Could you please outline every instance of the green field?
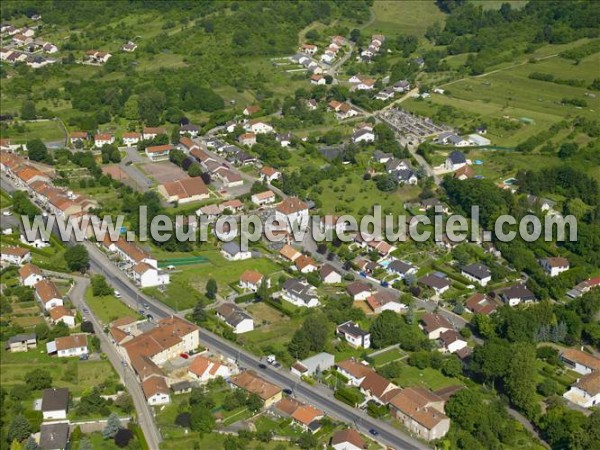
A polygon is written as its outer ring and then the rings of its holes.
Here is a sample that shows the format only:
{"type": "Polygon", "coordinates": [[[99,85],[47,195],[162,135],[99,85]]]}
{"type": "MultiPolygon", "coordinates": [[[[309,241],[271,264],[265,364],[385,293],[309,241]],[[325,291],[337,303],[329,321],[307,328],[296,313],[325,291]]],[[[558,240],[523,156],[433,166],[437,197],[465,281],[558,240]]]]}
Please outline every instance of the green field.
{"type": "Polygon", "coordinates": [[[375,19],[374,23],[364,29],[363,34],[368,35],[378,33],[382,33],[389,38],[400,34],[405,35],[409,34],[422,37],[429,26],[436,22],[443,24],[445,20],[445,16],[438,8],[433,1],[375,1],[373,8],[375,19]]]}
{"type": "Polygon", "coordinates": [[[97,318],[106,325],[111,322],[119,318],[126,316],[139,317],[138,313],[127,306],[120,300],[113,296],[94,297],[90,288],[86,292],[85,299],[87,304],[97,318]]]}
{"type": "Polygon", "coordinates": [[[37,139],[41,139],[46,142],[55,141],[59,141],[64,142],[64,131],[59,121],[51,120],[44,120],[46,121],[32,122],[21,122],[24,126],[24,130],[17,131],[17,129],[13,127],[6,133],[2,133],[2,137],[9,137],[14,144],[25,144],[28,140],[37,139]]]}
{"type": "Polygon", "coordinates": [[[423,386],[432,390],[435,390],[454,385],[464,385],[460,380],[442,375],[440,371],[430,368],[426,368],[422,370],[415,367],[403,364],[400,376],[395,379],[395,381],[400,387],[423,386]]]}

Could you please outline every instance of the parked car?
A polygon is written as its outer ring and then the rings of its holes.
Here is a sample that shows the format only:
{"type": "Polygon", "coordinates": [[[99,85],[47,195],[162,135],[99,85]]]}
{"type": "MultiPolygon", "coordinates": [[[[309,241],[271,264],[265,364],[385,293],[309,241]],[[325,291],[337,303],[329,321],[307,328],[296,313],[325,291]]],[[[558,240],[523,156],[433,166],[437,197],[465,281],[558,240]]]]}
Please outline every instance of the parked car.
{"type": "Polygon", "coordinates": [[[117,298],[121,298],[121,295],[119,291],[115,290],[114,292],[114,296],[117,298]]]}
{"type": "Polygon", "coordinates": [[[190,356],[186,353],[182,353],[181,355],[180,353],[180,357],[184,359],[188,359],[189,357],[190,356]]]}

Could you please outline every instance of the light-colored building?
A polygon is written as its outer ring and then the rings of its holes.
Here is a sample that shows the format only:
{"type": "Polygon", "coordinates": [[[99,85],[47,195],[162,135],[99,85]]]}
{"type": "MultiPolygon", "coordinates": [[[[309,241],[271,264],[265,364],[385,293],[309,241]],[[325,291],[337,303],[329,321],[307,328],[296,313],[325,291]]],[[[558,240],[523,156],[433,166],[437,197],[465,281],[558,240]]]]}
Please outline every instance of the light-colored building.
{"type": "Polygon", "coordinates": [[[62,296],[53,282],[46,279],[42,279],[42,280],[35,284],[35,296],[37,300],[41,302],[47,312],[56,307],[63,305],[63,300],[62,296]]]}
{"type": "Polygon", "coordinates": [[[233,303],[222,303],[217,310],[216,314],[219,319],[223,320],[226,324],[232,328],[235,334],[240,334],[255,330],[254,329],[254,323],[253,318],[240,308],[240,307],[233,303]]]}
{"type": "Polygon", "coordinates": [[[252,195],[251,197],[251,201],[255,204],[259,206],[261,206],[274,203],[276,199],[276,197],[275,193],[270,190],[267,191],[258,193],[252,195]]]}
{"type": "Polygon", "coordinates": [[[76,323],[75,315],[72,311],[67,308],[63,306],[58,306],[53,308],[49,311],[50,317],[52,321],[55,325],[60,322],[62,322],[70,328],[75,327],[76,323]]]}
{"type": "Polygon", "coordinates": [[[282,291],[281,292],[281,298],[299,307],[304,307],[313,308],[319,306],[320,302],[314,288],[304,281],[297,279],[289,279],[284,282],[282,291]]]}
{"type": "Polygon", "coordinates": [[[312,376],[316,374],[327,370],[334,366],[335,362],[334,355],[324,352],[322,352],[293,364],[291,368],[291,373],[297,376],[312,376]]]}
{"type": "Polygon", "coordinates": [[[131,271],[132,279],[143,288],[166,285],[170,283],[170,277],[169,273],[160,270],[144,262],[140,262],[135,265],[131,271]]]}
{"type": "Polygon", "coordinates": [[[216,378],[221,377],[226,379],[231,376],[231,372],[228,366],[199,355],[197,355],[188,367],[188,373],[196,380],[204,383],[216,378]]]}
{"type": "Polygon", "coordinates": [[[596,371],[583,376],[575,383],[571,386],[570,390],[563,394],[563,397],[580,406],[586,408],[591,408],[600,404],[600,370],[596,371]]]}
{"type": "Polygon", "coordinates": [[[358,431],[349,428],[344,430],[339,431],[334,434],[331,440],[331,446],[336,450],[363,450],[368,446],[358,431]]]}
{"type": "MultiPolygon", "coordinates": [[[[62,337],[57,337],[54,342],[56,352],[58,357],[79,357],[83,355],[87,355],[89,352],[88,350],[87,335],[83,334],[78,334],[62,337]]],[[[50,346],[51,350],[52,346],[50,346]]]]}
{"type": "Polygon", "coordinates": [[[258,395],[262,399],[265,408],[269,408],[274,404],[282,399],[282,389],[274,384],[268,382],[261,377],[257,376],[255,372],[251,370],[247,370],[236,376],[230,379],[230,383],[237,388],[243,389],[249,393],[258,395]]]}
{"type": "Polygon", "coordinates": [[[466,266],[461,269],[461,273],[464,277],[473,282],[477,283],[481,286],[485,287],[492,279],[491,275],[491,271],[485,265],[478,263],[470,264],[466,266]]]}
{"type": "Polygon", "coordinates": [[[566,349],[561,353],[560,358],[563,363],[570,369],[580,374],[585,375],[589,374],[595,371],[600,371],[600,359],[588,353],[575,349],[566,349]]]}
{"type": "Polygon", "coordinates": [[[169,155],[173,147],[169,144],[163,144],[165,145],[150,146],[145,149],[145,153],[149,160],[153,162],[161,161],[165,161],[169,159],[169,155]]]}
{"type": "Polygon", "coordinates": [[[155,375],[149,377],[142,382],[142,389],[147,401],[150,406],[158,406],[168,404],[170,403],[170,390],[163,376],[155,375]]]}
{"type": "Polygon", "coordinates": [[[564,272],[569,270],[570,266],[569,262],[566,258],[560,257],[549,257],[541,260],[541,265],[546,273],[551,277],[555,277],[564,272]]]}
{"type": "Polygon", "coordinates": [[[30,263],[25,263],[19,270],[20,281],[22,285],[29,287],[34,287],[37,283],[43,279],[43,274],[39,267],[35,265],[30,263]]]}
{"type": "Polygon", "coordinates": [[[350,345],[355,348],[370,348],[370,342],[371,334],[367,331],[363,330],[359,325],[352,321],[349,321],[337,326],[336,330],[336,334],[344,339],[350,345]]]}
{"type": "Polygon", "coordinates": [[[26,352],[37,348],[37,338],[35,333],[29,333],[25,334],[20,334],[10,337],[7,341],[5,347],[9,352],[13,353],[22,352],[26,352]]]}
{"type": "Polygon", "coordinates": [[[42,398],[41,407],[43,416],[43,420],[62,420],[67,418],[68,407],[69,403],[69,390],[66,388],[51,388],[44,390],[42,398]]]}
{"type": "Polygon", "coordinates": [[[31,261],[31,254],[29,250],[21,247],[10,246],[12,247],[2,247],[0,256],[0,260],[4,263],[17,265],[21,266],[26,263],[31,261]]]}
{"type": "Polygon", "coordinates": [[[237,261],[249,259],[252,257],[252,253],[247,250],[242,250],[239,244],[235,242],[231,241],[232,242],[227,242],[223,244],[221,250],[221,254],[227,259],[231,261],[237,261]]]}

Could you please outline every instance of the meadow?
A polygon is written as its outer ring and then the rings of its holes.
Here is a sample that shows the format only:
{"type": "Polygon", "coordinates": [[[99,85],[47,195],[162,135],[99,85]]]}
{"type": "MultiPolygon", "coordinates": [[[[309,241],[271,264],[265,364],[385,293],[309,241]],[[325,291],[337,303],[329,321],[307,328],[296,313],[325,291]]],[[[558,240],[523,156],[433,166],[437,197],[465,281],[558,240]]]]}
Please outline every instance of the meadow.
{"type": "Polygon", "coordinates": [[[434,2],[417,1],[411,2],[387,1],[375,1],[373,7],[375,18],[374,22],[363,30],[363,34],[368,35],[382,33],[389,37],[401,34],[404,35],[411,34],[419,37],[423,37],[428,27],[438,21],[442,26],[445,20],[445,16],[437,7],[434,2]]]}

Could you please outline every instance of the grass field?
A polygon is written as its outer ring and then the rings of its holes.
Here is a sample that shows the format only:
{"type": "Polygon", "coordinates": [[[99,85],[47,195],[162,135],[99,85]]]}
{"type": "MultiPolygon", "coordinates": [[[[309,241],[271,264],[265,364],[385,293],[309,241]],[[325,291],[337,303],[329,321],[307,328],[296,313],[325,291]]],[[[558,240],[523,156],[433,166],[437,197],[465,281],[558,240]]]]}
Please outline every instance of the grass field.
{"type": "Polygon", "coordinates": [[[407,355],[403,351],[398,348],[394,348],[387,351],[372,357],[374,366],[378,367],[403,358],[407,355]]]}
{"type": "Polygon", "coordinates": [[[115,297],[111,296],[93,297],[91,289],[88,289],[85,296],[86,302],[98,319],[106,325],[116,319],[126,316],[139,317],[138,313],[127,306],[115,297]]]}
{"type": "Polygon", "coordinates": [[[0,352],[2,367],[0,373],[0,380],[3,387],[7,388],[13,385],[23,383],[25,374],[32,371],[45,370],[51,374],[54,387],[66,387],[70,389],[73,396],[79,396],[86,390],[98,385],[109,379],[117,376],[109,361],[81,361],[73,359],[51,357],[46,354],[45,345],[40,345],[37,350],[21,353],[8,353],[3,348],[0,352]]]}
{"type": "Polygon", "coordinates": [[[388,38],[401,34],[405,35],[409,34],[423,37],[428,27],[436,21],[443,25],[445,20],[445,16],[438,8],[433,1],[375,1],[373,8],[375,19],[374,23],[364,29],[363,34],[368,35],[375,33],[384,33],[388,38]]]}
{"type": "Polygon", "coordinates": [[[54,141],[64,141],[64,132],[59,122],[54,120],[45,120],[47,121],[31,122],[24,122],[25,130],[18,133],[13,126],[7,133],[2,133],[2,137],[9,137],[14,144],[23,144],[30,140],[38,138],[44,140],[45,142],[54,141]]]}
{"type": "Polygon", "coordinates": [[[402,387],[419,386],[423,386],[430,389],[435,390],[454,385],[464,385],[460,380],[442,375],[440,371],[430,368],[426,368],[422,370],[415,367],[404,364],[399,377],[395,378],[395,382],[402,387]]]}

